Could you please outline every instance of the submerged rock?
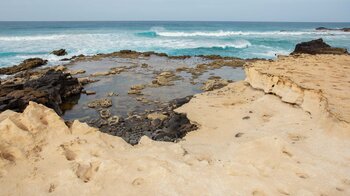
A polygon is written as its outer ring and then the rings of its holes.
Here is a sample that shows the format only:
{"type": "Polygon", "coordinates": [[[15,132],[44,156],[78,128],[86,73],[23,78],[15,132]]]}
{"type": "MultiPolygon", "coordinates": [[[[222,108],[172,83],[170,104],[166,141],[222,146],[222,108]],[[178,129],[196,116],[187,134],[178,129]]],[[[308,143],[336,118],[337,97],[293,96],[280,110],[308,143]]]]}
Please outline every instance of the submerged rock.
{"type": "Polygon", "coordinates": [[[84,77],[82,78],[78,78],[79,84],[80,82],[83,86],[84,85],[91,83],[99,81],[97,80],[93,80],[88,77],[84,77]]]}
{"type": "Polygon", "coordinates": [[[103,72],[97,72],[90,75],[93,77],[106,76],[110,75],[111,73],[107,71],[103,72]]]}
{"type": "Polygon", "coordinates": [[[109,119],[107,118],[111,117],[111,113],[109,109],[102,109],[100,112],[100,114],[101,118],[105,119],[109,119]]]}
{"type": "Polygon", "coordinates": [[[162,86],[166,86],[173,85],[172,81],[176,80],[177,79],[176,75],[172,72],[168,71],[164,72],[163,72],[158,75],[155,80],[152,81],[152,84],[162,86]]]}
{"type": "Polygon", "coordinates": [[[86,90],[82,92],[85,94],[88,95],[94,95],[97,93],[94,91],[86,90]]]}
{"type": "Polygon", "coordinates": [[[348,54],[347,49],[341,48],[332,47],[324,42],[323,39],[316,39],[318,40],[314,40],[307,42],[303,42],[299,44],[296,45],[295,50],[291,53],[292,55],[299,54],[303,54],[301,53],[314,55],[319,54],[337,54],[335,55],[344,54],[348,54]]]}
{"type": "Polygon", "coordinates": [[[64,56],[68,54],[66,50],[64,49],[58,49],[60,50],[55,50],[50,53],[53,54],[57,56],[64,56]]]}
{"type": "Polygon", "coordinates": [[[103,98],[101,99],[95,100],[89,103],[88,102],[88,107],[93,108],[107,108],[112,106],[112,100],[107,98],[103,98]]]}
{"type": "Polygon", "coordinates": [[[0,85],[0,112],[9,109],[21,112],[26,108],[30,101],[36,102],[47,106],[53,109],[60,115],[62,114],[62,109],[61,111],[60,105],[67,101],[72,97],[81,93],[82,87],[76,78],[72,78],[70,74],[65,74],[60,71],[48,70],[44,75],[37,79],[31,80],[26,81],[22,83],[12,84],[6,84],[0,85]]]}
{"type": "Polygon", "coordinates": [[[68,73],[72,75],[84,74],[86,71],[81,69],[77,70],[69,70],[65,72],[68,73]]]}
{"type": "Polygon", "coordinates": [[[142,95],[142,91],[137,89],[130,89],[128,92],[128,94],[137,95],[142,95]]]}
{"type": "Polygon", "coordinates": [[[23,61],[23,62],[18,65],[17,65],[10,67],[0,68],[0,74],[4,74],[9,75],[14,74],[18,72],[27,70],[41,66],[46,64],[47,62],[47,60],[44,60],[40,58],[31,58],[23,61]]]}
{"type": "Polygon", "coordinates": [[[185,98],[177,99],[172,101],[165,106],[161,106],[157,112],[149,112],[141,114],[136,114],[132,115],[125,119],[121,118],[117,116],[107,117],[103,117],[104,119],[94,119],[88,122],[92,126],[100,128],[100,130],[109,134],[121,137],[130,144],[134,145],[138,143],[142,136],[146,135],[147,136],[154,140],[160,141],[164,141],[173,142],[185,136],[189,132],[197,129],[196,125],[192,125],[185,114],[179,114],[173,111],[177,108],[188,102],[192,97],[187,97],[185,98]],[[103,120],[108,118],[107,121],[103,120]]]}

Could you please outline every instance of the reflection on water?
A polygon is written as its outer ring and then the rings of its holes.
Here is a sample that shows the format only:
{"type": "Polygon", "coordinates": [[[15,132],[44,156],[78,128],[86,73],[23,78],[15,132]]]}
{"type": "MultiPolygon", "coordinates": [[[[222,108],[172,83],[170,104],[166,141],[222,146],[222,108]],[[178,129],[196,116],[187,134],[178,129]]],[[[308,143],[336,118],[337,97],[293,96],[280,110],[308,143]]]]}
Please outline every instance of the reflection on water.
{"type": "Polygon", "coordinates": [[[112,57],[105,58],[97,61],[88,61],[76,62],[68,68],[74,70],[84,69],[87,72],[76,77],[85,77],[96,72],[107,71],[111,68],[116,67],[134,67],[119,74],[106,76],[95,77],[92,79],[98,79],[98,82],[88,84],[84,86],[85,90],[96,91],[96,95],[87,95],[83,94],[70,104],[64,105],[64,109],[68,109],[64,114],[63,118],[66,120],[80,119],[78,120],[86,121],[92,118],[98,118],[99,114],[95,109],[88,108],[87,104],[91,101],[101,98],[107,98],[109,93],[114,93],[118,95],[109,97],[113,100],[113,105],[110,109],[112,114],[124,117],[133,112],[141,112],[155,109],[157,105],[165,103],[171,100],[203,92],[199,89],[207,79],[212,76],[219,76],[224,79],[236,81],[244,79],[244,71],[240,68],[223,67],[213,70],[208,70],[194,80],[191,74],[184,71],[180,72],[176,72],[177,68],[186,66],[187,67],[194,68],[196,65],[211,62],[209,60],[198,57],[193,57],[185,59],[170,59],[166,57],[151,56],[133,59],[126,58],[112,57]],[[128,91],[132,85],[151,84],[154,78],[163,71],[173,71],[180,79],[173,82],[173,86],[147,87],[142,91],[143,95],[129,95],[128,91]],[[142,68],[141,64],[148,64],[147,68],[142,68]],[[140,97],[147,101],[141,102],[140,97]]]}

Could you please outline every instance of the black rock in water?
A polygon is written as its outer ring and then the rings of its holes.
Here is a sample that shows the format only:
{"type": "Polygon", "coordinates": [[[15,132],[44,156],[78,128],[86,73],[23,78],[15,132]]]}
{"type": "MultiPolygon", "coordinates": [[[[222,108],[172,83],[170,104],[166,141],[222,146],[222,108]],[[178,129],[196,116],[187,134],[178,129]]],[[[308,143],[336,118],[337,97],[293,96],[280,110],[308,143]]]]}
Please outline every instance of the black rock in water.
{"type": "Polygon", "coordinates": [[[332,47],[323,41],[323,39],[316,39],[318,40],[314,40],[307,42],[303,42],[296,45],[295,50],[291,53],[292,55],[299,54],[309,54],[313,55],[320,54],[338,54],[336,55],[344,54],[348,54],[347,49],[341,48],[332,47]]]}
{"type": "Polygon", "coordinates": [[[50,53],[53,54],[57,56],[64,56],[68,54],[66,50],[64,49],[58,49],[60,50],[55,50],[50,53]]]}
{"type": "Polygon", "coordinates": [[[350,28],[347,28],[335,29],[323,27],[319,27],[315,29],[318,31],[337,31],[350,32],[350,28]]]}
{"type": "Polygon", "coordinates": [[[46,64],[47,62],[47,60],[44,60],[40,58],[31,58],[23,61],[23,62],[18,65],[17,65],[10,67],[0,68],[0,74],[4,74],[9,75],[14,74],[18,72],[27,70],[41,66],[46,64]]]}
{"type": "Polygon", "coordinates": [[[25,80],[21,83],[11,84],[0,84],[0,111],[4,111],[8,109],[13,110],[18,112],[22,112],[31,101],[42,104],[53,109],[60,115],[62,114],[62,109],[61,111],[60,105],[67,101],[72,97],[81,93],[82,87],[76,78],[74,78],[69,74],[65,74],[60,71],[49,70],[42,76],[37,79],[29,80],[25,80]]]}

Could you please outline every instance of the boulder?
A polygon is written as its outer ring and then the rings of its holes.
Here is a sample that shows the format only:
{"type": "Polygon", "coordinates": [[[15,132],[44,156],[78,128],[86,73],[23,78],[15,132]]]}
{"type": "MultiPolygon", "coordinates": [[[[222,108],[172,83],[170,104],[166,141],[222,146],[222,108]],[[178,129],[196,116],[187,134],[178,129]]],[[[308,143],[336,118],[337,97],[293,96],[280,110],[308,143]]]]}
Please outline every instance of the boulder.
{"type": "Polygon", "coordinates": [[[17,65],[10,67],[0,68],[0,74],[4,74],[9,75],[17,73],[21,71],[23,71],[38,67],[43,65],[47,64],[47,60],[44,60],[40,58],[30,58],[25,60],[21,63],[18,65],[17,65]]]}
{"type": "Polygon", "coordinates": [[[76,78],[71,77],[69,74],[65,74],[60,71],[49,70],[42,76],[37,79],[25,81],[26,82],[10,85],[6,84],[0,85],[0,111],[4,111],[8,109],[13,110],[18,112],[22,112],[31,101],[45,105],[53,109],[60,115],[64,112],[60,109],[60,105],[66,102],[69,102],[70,98],[80,94],[82,89],[82,87],[76,78]]]}
{"type": "Polygon", "coordinates": [[[55,50],[50,53],[53,54],[57,56],[64,56],[68,54],[66,50],[64,49],[58,49],[60,50],[55,50]]]}
{"type": "Polygon", "coordinates": [[[93,77],[106,76],[110,75],[111,73],[108,71],[104,72],[97,72],[90,75],[93,77]]]}
{"type": "Polygon", "coordinates": [[[296,45],[295,50],[291,53],[292,55],[299,54],[309,54],[313,55],[320,54],[334,54],[339,55],[344,54],[348,54],[347,50],[343,48],[338,48],[332,47],[324,42],[323,39],[316,39],[318,40],[314,40],[307,42],[303,42],[296,45]]]}

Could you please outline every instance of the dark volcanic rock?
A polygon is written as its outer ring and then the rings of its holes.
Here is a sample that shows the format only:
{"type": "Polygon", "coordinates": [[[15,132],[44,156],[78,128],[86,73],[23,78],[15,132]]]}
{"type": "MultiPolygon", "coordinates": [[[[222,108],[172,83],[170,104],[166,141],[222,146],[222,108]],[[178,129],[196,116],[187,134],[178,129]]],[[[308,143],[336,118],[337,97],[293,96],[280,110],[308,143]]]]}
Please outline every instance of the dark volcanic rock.
{"type": "Polygon", "coordinates": [[[335,29],[323,27],[320,27],[316,28],[316,30],[321,31],[337,31],[350,32],[350,28],[347,28],[335,29]]]}
{"type": "Polygon", "coordinates": [[[47,63],[47,60],[45,60],[38,58],[32,58],[24,60],[21,64],[10,67],[0,68],[0,74],[4,74],[9,75],[14,74],[18,72],[34,68],[44,65],[47,63]]]}
{"type": "Polygon", "coordinates": [[[57,56],[64,56],[68,54],[66,50],[64,49],[58,49],[60,50],[55,50],[50,53],[53,54],[57,56]]]}
{"type": "Polygon", "coordinates": [[[348,54],[347,50],[343,48],[338,48],[332,47],[324,42],[323,39],[316,39],[318,40],[314,40],[307,42],[303,42],[299,44],[297,44],[293,53],[291,53],[292,55],[297,54],[303,54],[301,53],[308,54],[313,54],[311,55],[320,54],[348,54]]]}
{"type": "Polygon", "coordinates": [[[37,79],[25,81],[25,82],[17,84],[4,84],[0,85],[0,111],[3,111],[9,109],[19,112],[22,112],[26,107],[30,101],[33,101],[47,106],[53,109],[60,115],[62,114],[62,109],[61,111],[60,105],[66,101],[69,101],[70,98],[81,93],[82,87],[76,78],[72,78],[70,74],[65,74],[60,71],[48,70],[44,75],[37,79]]]}
{"type": "Polygon", "coordinates": [[[121,137],[130,144],[135,145],[138,143],[142,136],[147,136],[154,140],[161,141],[173,142],[184,137],[188,132],[192,131],[197,129],[197,126],[191,123],[185,114],[181,114],[174,112],[174,108],[175,109],[190,101],[191,97],[185,97],[187,98],[176,99],[172,101],[166,106],[158,109],[158,112],[163,114],[167,117],[163,119],[161,118],[152,119],[148,118],[150,113],[135,115],[129,117],[125,119],[121,118],[118,118],[118,123],[113,123],[115,124],[108,123],[108,120],[100,119],[95,119],[88,122],[91,125],[100,128],[100,130],[109,134],[121,137]]]}

